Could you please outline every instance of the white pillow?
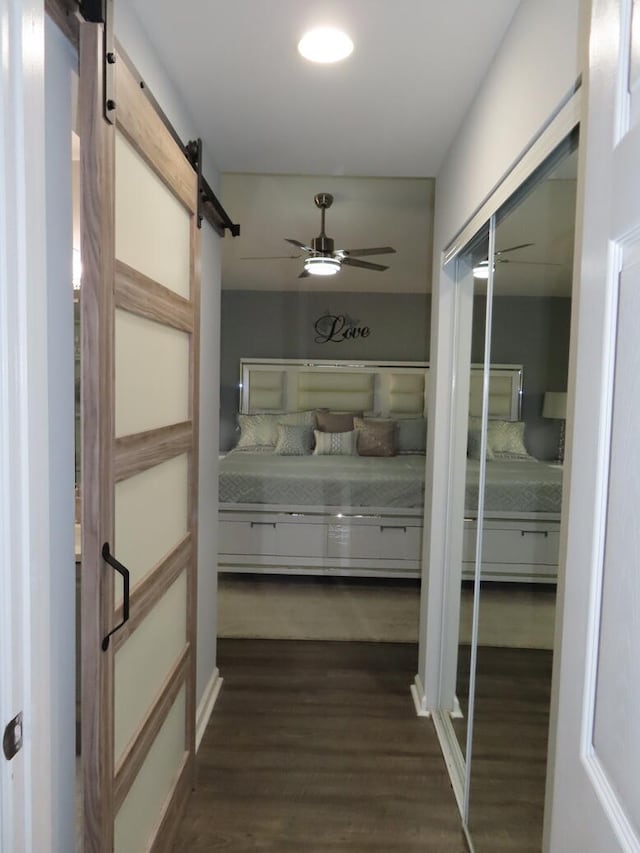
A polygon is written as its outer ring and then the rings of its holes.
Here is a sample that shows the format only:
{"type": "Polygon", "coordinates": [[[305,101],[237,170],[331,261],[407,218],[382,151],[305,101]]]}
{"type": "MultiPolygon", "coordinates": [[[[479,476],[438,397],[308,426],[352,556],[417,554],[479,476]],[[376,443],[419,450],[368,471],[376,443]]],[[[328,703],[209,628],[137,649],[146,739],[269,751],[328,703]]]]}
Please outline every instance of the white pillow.
{"type": "Polygon", "coordinates": [[[499,420],[489,420],[487,428],[487,451],[492,453],[494,459],[509,459],[530,458],[524,443],[524,432],[525,426],[524,422],[519,422],[499,420]]]}
{"type": "Polygon", "coordinates": [[[314,455],[357,455],[357,431],[353,430],[348,432],[336,433],[331,433],[314,430],[315,444],[314,455]]]}

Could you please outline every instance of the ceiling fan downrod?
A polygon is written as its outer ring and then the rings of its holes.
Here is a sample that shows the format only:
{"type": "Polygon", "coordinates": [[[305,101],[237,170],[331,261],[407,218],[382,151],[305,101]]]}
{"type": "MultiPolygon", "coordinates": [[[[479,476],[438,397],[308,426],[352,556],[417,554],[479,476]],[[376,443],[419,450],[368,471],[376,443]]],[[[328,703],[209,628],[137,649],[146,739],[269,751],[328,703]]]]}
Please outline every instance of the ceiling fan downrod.
{"type": "Polygon", "coordinates": [[[314,251],[319,254],[331,254],[334,250],[334,240],[326,236],[325,231],[325,211],[333,204],[333,196],[329,193],[317,193],[314,197],[314,203],[320,209],[321,215],[321,231],[319,236],[312,239],[311,244],[314,251]]]}

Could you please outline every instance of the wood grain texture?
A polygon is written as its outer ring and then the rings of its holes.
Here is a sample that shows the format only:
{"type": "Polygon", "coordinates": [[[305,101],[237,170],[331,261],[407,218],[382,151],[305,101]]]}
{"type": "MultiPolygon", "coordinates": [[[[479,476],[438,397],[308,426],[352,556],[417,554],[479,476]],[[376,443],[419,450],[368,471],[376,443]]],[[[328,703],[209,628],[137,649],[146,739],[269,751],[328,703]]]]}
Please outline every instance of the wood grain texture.
{"type": "Polygon", "coordinates": [[[416,645],[245,640],[221,640],[217,657],[225,683],[197,755],[198,786],[191,798],[172,853],[201,853],[213,851],[303,853],[461,853],[466,850],[459,815],[431,721],[416,717],[408,688],[418,667],[416,645]]]}
{"type": "Polygon", "coordinates": [[[79,129],[81,140],[81,240],[83,279],[81,334],[82,370],[82,552],[81,679],[82,747],[84,786],[84,853],[111,853],[113,845],[112,794],[114,724],[111,701],[113,689],[113,650],[102,652],[101,643],[113,610],[113,573],[104,571],[101,550],[104,542],[113,542],[112,436],[113,432],[113,324],[114,190],[112,177],[114,168],[114,129],[104,121],[102,114],[102,29],[100,25],[82,23],[80,29],[79,129]]]}
{"type": "MultiPolygon", "coordinates": [[[[542,839],[552,662],[553,654],[550,650],[480,647],[478,651],[470,798],[469,826],[476,853],[538,853],[542,848],[542,839]]],[[[468,646],[460,648],[460,657],[468,659],[468,646]]],[[[457,719],[454,723],[457,730],[461,722],[457,719]]]]}
{"type": "Polygon", "coordinates": [[[115,482],[119,482],[142,472],[161,463],[191,450],[193,438],[193,430],[191,421],[181,423],[133,434],[128,435],[115,439],[114,470],[115,482]]]}
{"type": "MultiPolygon", "coordinates": [[[[137,584],[131,592],[130,601],[130,617],[127,623],[113,636],[113,644],[116,652],[135,631],[155,605],[176,580],[182,571],[187,571],[192,559],[193,543],[192,535],[188,532],[181,542],[137,584]]],[[[122,616],[122,605],[116,608],[113,618],[114,624],[120,623],[122,616]]],[[[191,619],[188,614],[187,622],[191,619]]]]}
{"type": "Polygon", "coordinates": [[[161,809],[161,816],[156,828],[152,835],[152,839],[148,849],[148,853],[170,853],[191,791],[190,775],[190,755],[186,752],[177,772],[175,782],[161,809]]]}
{"type": "Polygon", "coordinates": [[[165,681],[154,704],[149,709],[143,721],[124,751],[116,768],[114,784],[114,809],[118,811],[143,765],[151,747],[163,724],[186,678],[192,650],[187,644],[165,681]]]}
{"type": "Polygon", "coordinates": [[[140,76],[134,74],[121,55],[117,53],[116,64],[116,81],[117,101],[116,118],[118,127],[149,165],[187,210],[194,214],[197,207],[197,175],[182,152],[176,157],[178,151],[177,144],[158,116],[152,105],[143,94],[140,76]]]}
{"type": "Polygon", "coordinates": [[[117,259],[116,264],[116,306],[123,309],[156,322],[187,332],[192,332],[194,323],[194,311],[192,302],[117,259]]]}

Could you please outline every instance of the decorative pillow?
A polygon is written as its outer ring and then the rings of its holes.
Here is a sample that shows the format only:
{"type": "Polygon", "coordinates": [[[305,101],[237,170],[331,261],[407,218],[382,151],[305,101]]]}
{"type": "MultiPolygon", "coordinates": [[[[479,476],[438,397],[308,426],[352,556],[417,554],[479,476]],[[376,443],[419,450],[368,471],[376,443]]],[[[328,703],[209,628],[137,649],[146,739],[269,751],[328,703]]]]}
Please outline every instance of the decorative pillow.
{"type": "Polygon", "coordinates": [[[243,447],[263,445],[269,445],[274,446],[277,440],[277,418],[272,414],[238,414],[238,422],[241,432],[237,447],[243,447]]]}
{"type": "MultiPolygon", "coordinates": [[[[480,460],[481,446],[481,430],[470,429],[468,433],[468,437],[467,454],[469,459],[480,460]]],[[[495,459],[493,453],[487,443],[486,452],[486,459],[491,460],[495,459]]]]}
{"type": "Polygon", "coordinates": [[[279,423],[277,429],[277,433],[278,437],[274,452],[280,455],[309,455],[311,452],[313,436],[313,431],[310,426],[279,423]]]}
{"type": "Polygon", "coordinates": [[[330,433],[340,433],[352,431],[354,427],[353,425],[354,417],[362,417],[363,411],[353,413],[345,412],[336,412],[320,410],[316,410],[315,415],[317,427],[319,431],[330,433]]]}
{"type": "Polygon", "coordinates": [[[278,424],[282,423],[286,424],[303,425],[313,429],[315,425],[315,416],[313,411],[305,411],[301,412],[277,413],[239,414],[238,418],[241,434],[237,444],[238,448],[257,446],[275,446],[278,439],[278,424]]]}
{"type": "Polygon", "coordinates": [[[489,420],[487,430],[487,447],[495,459],[504,458],[530,458],[524,443],[524,422],[518,422],[499,420],[489,420]]]}
{"type": "Polygon", "coordinates": [[[426,451],[426,438],[427,422],[425,418],[403,418],[396,421],[396,435],[395,437],[397,454],[424,454],[426,451]]]}
{"type": "Polygon", "coordinates": [[[316,455],[357,455],[357,434],[355,430],[344,432],[325,432],[318,430],[314,430],[315,442],[315,448],[313,452],[316,455]]]}
{"type": "Polygon", "coordinates": [[[395,433],[396,425],[395,421],[387,419],[367,419],[359,417],[354,417],[354,427],[358,435],[357,447],[359,456],[395,456],[395,433]]]}
{"type": "MultiPolygon", "coordinates": [[[[524,422],[518,422],[499,420],[489,420],[487,424],[486,455],[486,460],[528,459],[530,456],[524,444],[524,422]]],[[[468,448],[468,456],[472,459],[480,459],[481,419],[474,417],[469,419],[468,448]]]]}

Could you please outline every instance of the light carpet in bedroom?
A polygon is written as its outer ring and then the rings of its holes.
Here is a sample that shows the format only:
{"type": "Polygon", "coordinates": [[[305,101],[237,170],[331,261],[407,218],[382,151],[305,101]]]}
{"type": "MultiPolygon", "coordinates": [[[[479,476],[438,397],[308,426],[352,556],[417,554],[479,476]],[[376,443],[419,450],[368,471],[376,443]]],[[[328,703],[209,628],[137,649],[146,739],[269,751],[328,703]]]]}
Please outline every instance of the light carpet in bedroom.
{"type": "MultiPolygon", "coordinates": [[[[218,636],[229,638],[301,639],[359,641],[416,642],[418,637],[419,602],[420,594],[417,581],[400,581],[236,575],[220,575],[218,603],[218,636]]],[[[553,628],[555,605],[555,590],[548,587],[505,583],[484,589],[480,609],[479,637],[481,645],[549,649],[553,647],[553,628]]],[[[470,641],[472,598],[470,589],[464,589],[462,599],[461,622],[461,642],[470,641]]]]}

